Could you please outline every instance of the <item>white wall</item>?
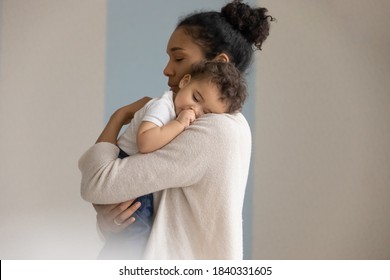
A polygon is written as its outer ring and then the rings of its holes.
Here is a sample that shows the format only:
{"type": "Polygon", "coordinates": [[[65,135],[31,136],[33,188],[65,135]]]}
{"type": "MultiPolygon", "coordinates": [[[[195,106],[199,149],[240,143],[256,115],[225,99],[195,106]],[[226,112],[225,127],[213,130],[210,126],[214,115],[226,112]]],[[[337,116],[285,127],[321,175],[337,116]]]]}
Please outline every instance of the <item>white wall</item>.
{"type": "Polygon", "coordinates": [[[72,0],[62,1],[40,0],[2,0],[0,4],[0,150],[1,157],[0,166],[0,259],[40,259],[95,258],[98,248],[100,244],[94,228],[94,212],[91,206],[80,199],[79,190],[80,175],[77,166],[77,160],[84,150],[94,142],[102,127],[103,119],[106,0],[72,0]]]}
{"type": "Polygon", "coordinates": [[[278,21],[272,25],[271,34],[260,55],[257,64],[256,157],[254,197],[254,241],[253,258],[261,259],[390,259],[390,89],[390,37],[388,29],[390,25],[390,2],[386,0],[364,1],[311,0],[279,1],[258,1],[267,6],[270,12],[278,21]]]}

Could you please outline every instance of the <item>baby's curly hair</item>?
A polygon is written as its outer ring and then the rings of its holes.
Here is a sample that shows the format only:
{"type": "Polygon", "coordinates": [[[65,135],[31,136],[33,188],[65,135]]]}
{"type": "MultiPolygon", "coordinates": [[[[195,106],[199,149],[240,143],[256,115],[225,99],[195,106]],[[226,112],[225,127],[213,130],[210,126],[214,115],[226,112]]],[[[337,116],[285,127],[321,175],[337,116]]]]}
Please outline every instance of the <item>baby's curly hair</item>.
{"type": "Polygon", "coordinates": [[[228,62],[214,61],[202,61],[193,65],[191,73],[192,79],[198,80],[205,79],[210,79],[211,82],[216,85],[220,92],[220,100],[227,103],[229,105],[227,113],[232,114],[241,111],[243,105],[247,96],[246,82],[243,76],[239,70],[233,64],[228,62]]]}

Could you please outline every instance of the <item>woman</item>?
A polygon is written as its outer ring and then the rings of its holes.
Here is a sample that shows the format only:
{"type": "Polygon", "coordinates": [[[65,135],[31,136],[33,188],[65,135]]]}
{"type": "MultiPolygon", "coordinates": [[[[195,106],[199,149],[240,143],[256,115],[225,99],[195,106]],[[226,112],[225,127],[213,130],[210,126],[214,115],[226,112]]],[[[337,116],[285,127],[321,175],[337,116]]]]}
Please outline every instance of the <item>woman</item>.
{"type": "MultiPolygon", "coordinates": [[[[103,206],[95,205],[99,225],[103,232],[119,232],[133,222],[130,217],[140,205],[135,205],[127,209],[133,198],[149,193],[154,193],[155,216],[152,231],[146,248],[144,257],[148,259],[242,259],[242,209],[251,151],[251,138],[249,126],[242,114],[230,115],[204,115],[173,141],[162,149],[150,154],[133,156],[122,160],[117,159],[118,149],[115,145],[118,134],[122,126],[129,122],[136,110],[143,106],[148,99],[144,99],[124,107],[114,113],[95,145],[88,150],[80,160],[79,165],[82,172],[82,197],[93,203],[109,203],[113,205],[103,206]]],[[[269,21],[273,18],[266,15],[267,10],[263,8],[254,9],[238,1],[234,1],[222,8],[221,12],[203,12],[188,16],[179,22],[168,43],[167,50],[169,61],[163,73],[168,77],[168,84],[173,92],[178,91],[178,84],[182,77],[189,72],[192,64],[204,60],[219,60],[233,62],[242,73],[246,71],[252,59],[253,46],[259,50],[269,31],[269,21]]]]}

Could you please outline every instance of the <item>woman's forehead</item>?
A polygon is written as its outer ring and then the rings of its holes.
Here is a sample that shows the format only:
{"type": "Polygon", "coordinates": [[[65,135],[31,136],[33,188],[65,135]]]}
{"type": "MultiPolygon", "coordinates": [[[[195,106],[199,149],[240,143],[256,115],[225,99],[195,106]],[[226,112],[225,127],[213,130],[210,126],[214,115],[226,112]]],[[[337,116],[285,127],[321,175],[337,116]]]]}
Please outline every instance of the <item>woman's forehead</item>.
{"type": "Polygon", "coordinates": [[[198,45],[193,42],[193,38],[187,33],[185,32],[184,28],[180,27],[179,26],[172,34],[168,42],[167,47],[167,52],[181,51],[185,51],[197,49],[201,49],[198,45]]]}

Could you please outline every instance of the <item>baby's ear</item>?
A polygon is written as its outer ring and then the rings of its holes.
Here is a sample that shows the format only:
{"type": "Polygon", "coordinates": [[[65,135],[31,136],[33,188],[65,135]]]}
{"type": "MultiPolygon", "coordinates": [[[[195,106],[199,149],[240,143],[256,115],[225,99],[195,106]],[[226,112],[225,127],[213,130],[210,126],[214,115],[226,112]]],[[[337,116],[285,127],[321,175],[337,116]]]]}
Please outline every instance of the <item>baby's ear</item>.
{"type": "Polygon", "coordinates": [[[191,79],[191,75],[190,74],[186,74],[180,81],[179,83],[179,87],[180,89],[184,87],[189,83],[191,79]]]}
{"type": "Polygon", "coordinates": [[[225,62],[230,62],[229,56],[225,53],[221,53],[219,54],[213,59],[214,61],[225,62]]]}

